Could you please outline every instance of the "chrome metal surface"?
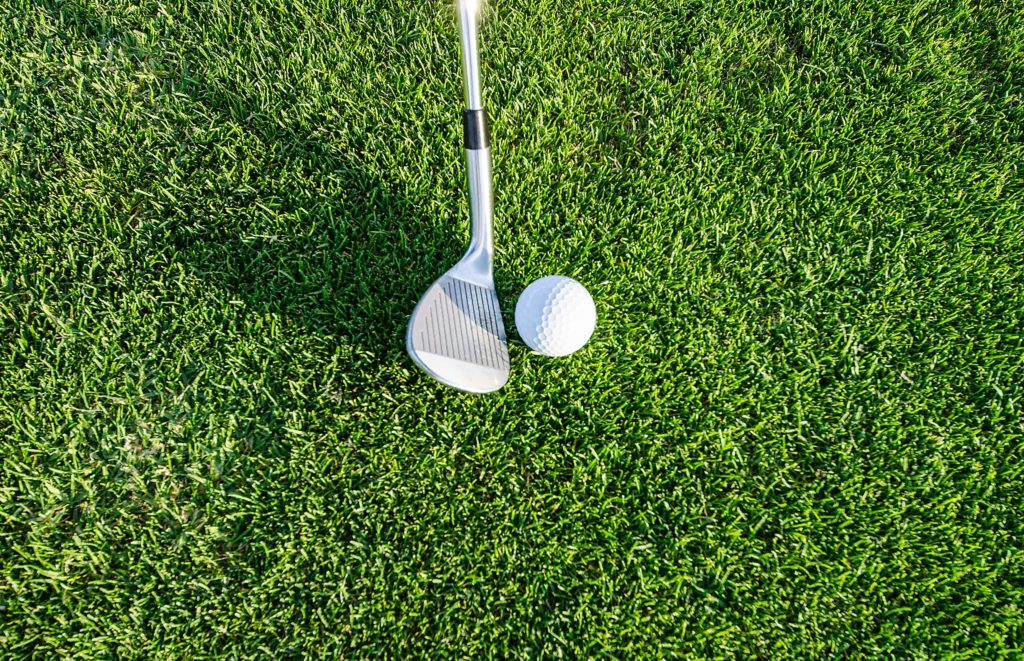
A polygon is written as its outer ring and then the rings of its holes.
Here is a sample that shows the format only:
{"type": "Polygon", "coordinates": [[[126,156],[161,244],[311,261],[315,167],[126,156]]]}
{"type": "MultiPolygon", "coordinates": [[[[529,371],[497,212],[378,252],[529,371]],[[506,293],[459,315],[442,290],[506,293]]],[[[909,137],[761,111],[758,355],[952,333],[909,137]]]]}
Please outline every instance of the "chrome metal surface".
{"type": "Polygon", "coordinates": [[[480,78],[480,69],[478,45],[478,33],[479,21],[483,0],[458,0],[458,10],[461,26],[461,50],[464,75],[466,108],[472,110],[483,109],[480,78]]]}
{"type": "Polygon", "coordinates": [[[481,276],[486,276],[486,280],[491,280],[493,271],[493,206],[490,149],[466,150],[466,157],[468,176],[468,192],[471,220],[471,241],[467,256],[476,255],[475,262],[478,266],[481,276]]]}
{"type": "Polygon", "coordinates": [[[457,277],[458,266],[431,286],[414,311],[408,330],[407,347],[413,360],[433,377],[443,383],[468,392],[485,393],[500,389],[508,380],[510,369],[506,336],[495,288],[481,286],[457,277]]]}

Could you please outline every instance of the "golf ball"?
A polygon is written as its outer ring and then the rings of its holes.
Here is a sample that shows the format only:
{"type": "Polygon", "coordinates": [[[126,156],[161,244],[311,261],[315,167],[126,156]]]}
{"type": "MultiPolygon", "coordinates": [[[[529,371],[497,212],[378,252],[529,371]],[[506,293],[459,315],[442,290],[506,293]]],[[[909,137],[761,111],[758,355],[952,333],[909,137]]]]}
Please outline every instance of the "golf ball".
{"type": "Polygon", "coordinates": [[[524,342],[536,352],[553,357],[567,356],[582,348],[589,340],[595,329],[597,317],[595,303],[585,287],[573,279],[562,276],[547,276],[534,281],[521,294],[516,305],[515,318],[518,331],[524,342]]]}

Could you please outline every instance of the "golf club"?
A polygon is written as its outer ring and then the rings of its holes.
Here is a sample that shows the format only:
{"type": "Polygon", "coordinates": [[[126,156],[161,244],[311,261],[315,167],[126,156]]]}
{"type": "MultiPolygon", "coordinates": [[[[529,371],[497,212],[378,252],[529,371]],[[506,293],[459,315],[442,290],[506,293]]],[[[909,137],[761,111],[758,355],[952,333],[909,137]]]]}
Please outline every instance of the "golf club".
{"type": "Polygon", "coordinates": [[[498,390],[507,382],[510,370],[506,335],[493,278],[493,221],[490,155],[487,120],[481,97],[478,44],[478,29],[483,0],[458,0],[457,9],[461,24],[461,47],[466,99],[464,128],[471,227],[471,244],[462,259],[430,287],[417,304],[408,326],[407,350],[414,362],[438,381],[467,392],[484,393],[498,390]]]}

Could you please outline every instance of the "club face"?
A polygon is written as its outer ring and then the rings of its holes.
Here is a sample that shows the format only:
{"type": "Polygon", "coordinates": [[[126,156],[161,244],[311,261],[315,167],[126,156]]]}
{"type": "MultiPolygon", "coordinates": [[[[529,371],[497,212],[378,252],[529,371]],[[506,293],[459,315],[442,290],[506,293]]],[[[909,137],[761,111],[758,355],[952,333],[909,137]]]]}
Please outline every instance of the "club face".
{"type": "Polygon", "coordinates": [[[432,285],[420,300],[410,320],[407,336],[407,350],[416,363],[438,381],[467,392],[484,393],[496,391],[508,381],[510,369],[506,335],[497,296],[493,283],[456,266],[432,285]]]}

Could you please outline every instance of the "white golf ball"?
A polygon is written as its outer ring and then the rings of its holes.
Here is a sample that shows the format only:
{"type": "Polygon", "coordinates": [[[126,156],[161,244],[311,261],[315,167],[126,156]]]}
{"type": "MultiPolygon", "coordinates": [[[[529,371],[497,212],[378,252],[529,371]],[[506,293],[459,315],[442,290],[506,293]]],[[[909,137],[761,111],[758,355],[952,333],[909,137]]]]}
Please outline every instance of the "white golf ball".
{"type": "Polygon", "coordinates": [[[515,318],[518,331],[524,342],[536,352],[553,357],[568,356],[585,346],[595,330],[597,317],[595,303],[585,287],[573,279],[562,276],[547,276],[534,281],[521,294],[516,305],[515,318]]]}

